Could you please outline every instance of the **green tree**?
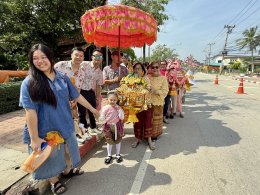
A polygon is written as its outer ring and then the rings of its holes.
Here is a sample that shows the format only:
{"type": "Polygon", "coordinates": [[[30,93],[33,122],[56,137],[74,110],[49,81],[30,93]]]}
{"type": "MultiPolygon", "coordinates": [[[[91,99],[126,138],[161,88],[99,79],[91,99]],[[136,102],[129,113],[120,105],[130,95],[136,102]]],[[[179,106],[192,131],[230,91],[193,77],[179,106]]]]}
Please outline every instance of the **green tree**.
{"type": "Polygon", "coordinates": [[[122,48],[121,51],[124,53],[128,54],[128,55],[132,61],[136,61],[137,57],[135,54],[134,50],[131,48],[126,49],[122,48]]]}
{"type": "Polygon", "coordinates": [[[236,61],[230,63],[229,68],[232,69],[236,70],[240,69],[240,68],[242,64],[241,62],[236,60],[236,61]]]}
{"type": "MultiPolygon", "coordinates": [[[[169,17],[168,15],[163,12],[165,12],[165,8],[169,2],[169,0],[159,0],[161,1],[155,0],[140,0],[142,1],[134,0],[122,0],[121,2],[122,4],[132,6],[140,9],[151,14],[157,20],[158,26],[158,31],[160,31],[160,25],[161,27],[164,23],[166,21],[170,18],[169,17]]],[[[146,45],[145,44],[143,50],[143,54],[144,58],[143,61],[145,61],[146,45]]]]}
{"type": "Polygon", "coordinates": [[[167,59],[172,59],[178,57],[178,55],[175,49],[168,48],[164,43],[164,45],[158,44],[160,45],[156,45],[156,46],[152,51],[152,53],[150,61],[161,61],[167,59]]]}
{"type": "MultiPolygon", "coordinates": [[[[248,72],[250,66],[253,60],[254,62],[255,58],[256,57],[251,58],[253,57],[246,57],[242,59],[242,65],[241,66],[243,67],[241,67],[243,71],[244,72],[248,72]]],[[[255,73],[255,70],[254,71],[255,73]]]]}
{"type": "Polygon", "coordinates": [[[63,37],[72,37],[80,32],[81,32],[80,18],[86,10],[91,9],[97,6],[103,5],[107,2],[104,0],[95,1],[87,0],[83,1],[73,0],[5,0],[0,0],[0,43],[8,43],[7,47],[8,55],[23,55],[25,60],[28,50],[32,44],[41,42],[46,44],[56,51],[59,40],[63,37]]]}
{"type": "Polygon", "coordinates": [[[256,27],[258,26],[247,29],[242,33],[244,37],[237,40],[237,44],[241,50],[242,49],[248,47],[249,51],[251,51],[251,71],[254,72],[254,67],[253,58],[254,52],[256,49],[260,44],[260,35],[257,31],[258,27],[256,27]]]}

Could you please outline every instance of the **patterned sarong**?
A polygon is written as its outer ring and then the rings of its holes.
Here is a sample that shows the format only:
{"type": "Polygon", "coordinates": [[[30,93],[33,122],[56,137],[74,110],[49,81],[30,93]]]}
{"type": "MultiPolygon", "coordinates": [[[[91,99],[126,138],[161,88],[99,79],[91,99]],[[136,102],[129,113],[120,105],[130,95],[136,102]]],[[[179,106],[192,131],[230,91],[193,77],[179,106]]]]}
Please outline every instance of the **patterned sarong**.
{"type": "Polygon", "coordinates": [[[161,135],[163,130],[163,106],[152,106],[152,136],[150,137],[155,138],[161,135]]]}
{"type": "Polygon", "coordinates": [[[103,130],[104,136],[108,144],[117,144],[121,142],[123,134],[124,134],[123,129],[123,124],[121,120],[120,121],[116,123],[116,128],[117,126],[116,130],[113,125],[110,125],[106,123],[104,126],[103,130]],[[117,131],[117,138],[115,141],[115,131],[117,131]]]}
{"type": "Polygon", "coordinates": [[[136,138],[140,140],[143,140],[149,138],[147,137],[152,137],[153,133],[152,132],[152,108],[148,108],[147,110],[140,112],[137,115],[137,119],[138,117],[139,122],[134,123],[134,133],[136,138]]]}

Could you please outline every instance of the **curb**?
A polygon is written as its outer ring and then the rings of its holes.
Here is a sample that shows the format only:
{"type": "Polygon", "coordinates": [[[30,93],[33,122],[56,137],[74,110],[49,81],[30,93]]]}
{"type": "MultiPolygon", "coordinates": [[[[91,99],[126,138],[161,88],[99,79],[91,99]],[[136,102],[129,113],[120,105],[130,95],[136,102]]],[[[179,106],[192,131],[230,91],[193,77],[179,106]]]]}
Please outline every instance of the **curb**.
{"type": "MultiPolygon", "coordinates": [[[[44,195],[50,188],[50,183],[45,180],[37,181],[33,181],[32,183],[31,174],[27,174],[26,176],[18,181],[6,191],[0,193],[2,195],[10,195],[19,194],[24,195],[22,194],[39,195],[44,195]]],[[[98,136],[92,136],[92,138],[84,143],[84,144],[77,146],[79,147],[80,157],[82,158],[90,151],[91,151],[98,142],[102,140],[102,137],[98,136]]]]}
{"type": "Polygon", "coordinates": [[[92,136],[92,138],[83,144],[81,145],[79,145],[79,150],[81,158],[82,158],[94,147],[97,142],[98,138],[97,140],[96,136],[92,136]]]}
{"type": "MultiPolygon", "coordinates": [[[[248,80],[244,78],[244,82],[255,83],[256,84],[260,84],[260,82],[258,81],[254,81],[248,80]]],[[[233,80],[239,80],[241,78],[239,77],[232,77],[233,80]]]]}

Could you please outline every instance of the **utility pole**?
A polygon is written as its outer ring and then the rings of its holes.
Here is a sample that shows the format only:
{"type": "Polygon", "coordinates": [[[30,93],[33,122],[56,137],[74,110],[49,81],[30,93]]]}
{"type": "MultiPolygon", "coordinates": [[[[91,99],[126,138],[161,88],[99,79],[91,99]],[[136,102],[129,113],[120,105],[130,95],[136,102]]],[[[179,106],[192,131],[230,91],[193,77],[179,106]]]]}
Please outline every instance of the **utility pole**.
{"type": "Polygon", "coordinates": [[[214,43],[208,43],[209,47],[209,54],[208,52],[209,60],[209,65],[208,68],[210,65],[211,53],[211,49],[212,45],[216,44],[214,43]]]}
{"type": "Polygon", "coordinates": [[[232,33],[233,28],[235,28],[235,25],[231,26],[229,25],[225,25],[224,28],[227,28],[226,37],[224,47],[222,53],[222,65],[221,63],[219,74],[222,74],[224,67],[224,56],[227,55],[226,47],[227,45],[228,36],[231,32],[232,33]]]}

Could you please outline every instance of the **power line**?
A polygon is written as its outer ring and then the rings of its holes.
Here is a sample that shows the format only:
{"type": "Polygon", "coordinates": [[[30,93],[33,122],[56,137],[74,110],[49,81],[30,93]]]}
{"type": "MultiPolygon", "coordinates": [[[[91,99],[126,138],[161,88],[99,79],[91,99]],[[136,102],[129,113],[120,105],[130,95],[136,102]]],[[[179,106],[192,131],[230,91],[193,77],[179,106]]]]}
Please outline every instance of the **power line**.
{"type": "MultiPolygon", "coordinates": [[[[251,0],[248,4],[247,3],[245,7],[244,5],[244,7],[231,21],[227,24],[231,24],[231,22],[235,23],[232,21],[236,20],[240,19],[243,15],[247,13],[257,1],[258,0],[251,0]],[[241,16],[239,16],[240,14],[243,13],[241,16]],[[237,19],[238,16],[240,17],[237,19]],[[253,3],[253,4],[250,3],[254,2],[253,3]],[[244,11],[245,9],[245,13],[244,11]]],[[[215,37],[213,40],[215,40],[212,42],[217,42],[217,40],[223,36],[220,36],[224,33],[224,29],[220,29],[222,30],[220,31],[219,32],[215,37]]]]}
{"type": "MultiPolygon", "coordinates": [[[[232,21],[234,22],[232,23],[234,23],[238,22],[240,18],[241,18],[254,6],[257,1],[258,0],[254,0],[255,1],[252,5],[251,2],[254,1],[252,0],[244,7],[245,8],[241,10],[237,16],[235,16],[235,18],[233,18],[233,19],[232,21]],[[237,18],[237,22],[236,19],[236,18],[239,14],[243,12],[245,10],[245,12],[237,18]],[[250,7],[247,6],[250,5],[250,7]],[[246,10],[244,9],[246,8],[246,10]],[[233,20],[234,20],[236,21],[233,21],[233,20]]],[[[229,25],[231,23],[230,21],[229,25]]]]}
{"type": "Polygon", "coordinates": [[[259,26],[260,24],[259,22],[260,18],[258,18],[255,20],[245,27],[246,26],[241,27],[243,26],[238,26],[238,30],[239,29],[243,28],[242,33],[245,29],[249,29],[247,28],[254,26],[259,26]]]}
{"type": "Polygon", "coordinates": [[[254,10],[250,15],[243,20],[241,21],[236,25],[238,25],[245,21],[246,20],[251,16],[258,11],[259,11],[260,7],[260,6],[254,10]]]}
{"type": "MultiPolygon", "coordinates": [[[[232,24],[230,23],[236,19],[236,17],[237,17],[247,8],[248,8],[244,14],[242,16],[248,11],[249,11],[249,9],[258,1],[256,0],[251,0],[237,15],[227,24],[232,24]],[[255,1],[249,8],[247,7],[254,1],[255,1]]],[[[219,32],[215,37],[213,40],[214,40],[215,43],[217,39],[222,37],[219,35],[221,35],[224,33],[224,29],[220,29],[222,30],[220,31],[219,32]]]]}

